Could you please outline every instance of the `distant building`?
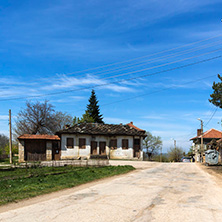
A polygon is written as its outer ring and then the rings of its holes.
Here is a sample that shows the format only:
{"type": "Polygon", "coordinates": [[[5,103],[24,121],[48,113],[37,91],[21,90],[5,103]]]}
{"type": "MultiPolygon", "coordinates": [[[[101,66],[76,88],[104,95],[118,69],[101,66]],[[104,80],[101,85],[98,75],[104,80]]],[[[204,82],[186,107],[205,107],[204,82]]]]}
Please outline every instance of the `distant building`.
{"type": "MultiPolygon", "coordinates": [[[[214,141],[222,138],[222,132],[218,130],[214,129],[211,129],[203,133],[203,143],[204,149],[205,151],[208,149],[208,145],[211,141],[215,140],[214,141]]],[[[200,162],[201,156],[201,129],[198,129],[197,132],[197,136],[190,139],[190,140],[194,141],[193,142],[192,146],[195,159],[198,162],[200,162]]]]}

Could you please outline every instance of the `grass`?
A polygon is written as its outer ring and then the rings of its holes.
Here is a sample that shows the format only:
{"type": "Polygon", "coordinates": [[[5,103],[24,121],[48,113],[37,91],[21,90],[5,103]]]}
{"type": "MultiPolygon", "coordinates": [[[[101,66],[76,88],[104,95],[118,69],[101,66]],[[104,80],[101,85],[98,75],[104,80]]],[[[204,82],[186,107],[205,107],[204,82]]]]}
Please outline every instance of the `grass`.
{"type": "MultiPolygon", "coordinates": [[[[10,164],[10,159],[8,158],[4,159],[0,159],[0,164],[10,164]]],[[[18,157],[17,156],[13,156],[13,163],[18,163],[18,157]]]]}
{"type": "Polygon", "coordinates": [[[131,166],[115,166],[93,167],[78,167],[66,166],[64,167],[53,167],[31,168],[21,168],[13,169],[5,171],[1,170],[0,173],[0,205],[6,204],[10,202],[16,202],[20,200],[60,190],[65,188],[69,188],[95,180],[103,178],[121,174],[126,173],[135,169],[131,166]]]}

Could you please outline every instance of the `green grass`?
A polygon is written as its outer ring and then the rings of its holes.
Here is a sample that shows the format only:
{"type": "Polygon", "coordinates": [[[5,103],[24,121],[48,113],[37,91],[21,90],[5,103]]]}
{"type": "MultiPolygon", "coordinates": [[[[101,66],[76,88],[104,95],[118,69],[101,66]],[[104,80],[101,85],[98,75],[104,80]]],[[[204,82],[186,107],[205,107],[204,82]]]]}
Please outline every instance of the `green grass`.
{"type": "MultiPolygon", "coordinates": [[[[9,164],[10,163],[10,159],[8,158],[4,159],[0,159],[0,164],[9,164]]],[[[13,156],[13,163],[18,163],[18,157],[17,156],[13,156]]]]}
{"type": "Polygon", "coordinates": [[[20,200],[60,190],[66,188],[70,188],[82,184],[95,180],[120,174],[125,173],[135,169],[131,166],[115,166],[93,167],[77,167],[67,166],[65,167],[52,167],[32,168],[14,169],[6,171],[0,171],[0,205],[2,205],[11,202],[16,202],[20,200]]]}

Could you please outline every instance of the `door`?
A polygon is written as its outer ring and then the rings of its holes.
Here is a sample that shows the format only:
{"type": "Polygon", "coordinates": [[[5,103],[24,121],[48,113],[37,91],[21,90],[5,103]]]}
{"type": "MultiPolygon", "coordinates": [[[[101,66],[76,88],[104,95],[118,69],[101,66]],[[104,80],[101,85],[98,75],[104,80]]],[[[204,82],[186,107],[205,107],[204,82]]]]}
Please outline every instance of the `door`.
{"type": "Polygon", "coordinates": [[[134,139],[134,157],[138,157],[139,159],[140,155],[140,139],[134,139]]]}
{"type": "Polygon", "coordinates": [[[60,160],[61,153],[60,142],[56,141],[52,141],[52,160],[60,160]]]}
{"type": "Polygon", "coordinates": [[[42,161],[46,160],[46,141],[44,140],[26,140],[25,143],[25,160],[28,161],[42,161]]]}
{"type": "Polygon", "coordinates": [[[99,154],[102,155],[106,155],[106,142],[99,142],[99,154]]]}
{"type": "Polygon", "coordinates": [[[91,141],[91,154],[93,155],[97,155],[97,142],[95,141],[91,141]]]}

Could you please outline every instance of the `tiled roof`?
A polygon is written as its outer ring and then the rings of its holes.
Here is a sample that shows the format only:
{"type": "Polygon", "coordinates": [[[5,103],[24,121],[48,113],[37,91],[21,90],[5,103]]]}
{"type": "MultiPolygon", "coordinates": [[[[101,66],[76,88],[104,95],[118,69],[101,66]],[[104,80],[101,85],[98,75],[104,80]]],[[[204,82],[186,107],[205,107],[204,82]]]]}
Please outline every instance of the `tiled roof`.
{"type": "Polygon", "coordinates": [[[138,130],[139,131],[145,131],[139,128],[132,124],[134,123],[132,122],[129,123],[125,125],[127,125],[138,130]]]}
{"type": "Polygon", "coordinates": [[[80,134],[99,135],[124,135],[141,136],[145,136],[145,130],[142,130],[138,128],[133,125],[127,125],[129,124],[124,125],[120,124],[109,124],[89,123],[79,123],[81,124],[76,124],[73,126],[63,130],[57,132],[56,134],[60,135],[61,134],[80,134]]]}
{"type": "Polygon", "coordinates": [[[34,139],[49,140],[60,140],[60,138],[56,135],[45,135],[47,134],[39,135],[28,134],[24,134],[20,136],[19,135],[18,139],[34,139]]]}
{"type": "MultiPolygon", "coordinates": [[[[221,131],[215,129],[211,129],[203,133],[203,138],[210,138],[210,139],[214,138],[219,139],[217,138],[222,138],[222,134],[221,131]]],[[[201,134],[200,136],[197,136],[190,139],[191,140],[198,139],[196,138],[201,138],[201,134]]]]}

